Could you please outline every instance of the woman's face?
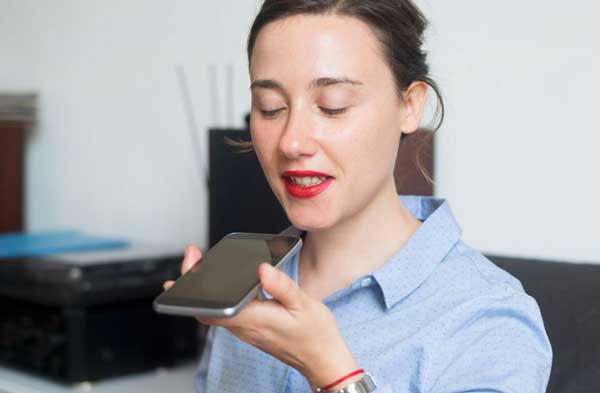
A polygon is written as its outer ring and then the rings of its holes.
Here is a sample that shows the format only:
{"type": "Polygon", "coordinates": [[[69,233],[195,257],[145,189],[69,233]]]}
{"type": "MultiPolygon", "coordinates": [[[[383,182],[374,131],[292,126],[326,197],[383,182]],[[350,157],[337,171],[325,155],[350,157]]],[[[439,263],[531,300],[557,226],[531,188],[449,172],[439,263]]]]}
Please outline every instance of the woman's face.
{"type": "Polygon", "coordinates": [[[258,35],[252,55],[250,71],[252,96],[251,131],[254,147],[269,183],[292,223],[299,228],[311,231],[329,228],[362,212],[374,203],[383,200],[382,195],[394,188],[393,171],[401,132],[412,132],[419,124],[407,120],[405,106],[397,93],[394,77],[382,54],[379,43],[368,25],[355,18],[331,15],[297,15],[267,24],[258,35]]]}

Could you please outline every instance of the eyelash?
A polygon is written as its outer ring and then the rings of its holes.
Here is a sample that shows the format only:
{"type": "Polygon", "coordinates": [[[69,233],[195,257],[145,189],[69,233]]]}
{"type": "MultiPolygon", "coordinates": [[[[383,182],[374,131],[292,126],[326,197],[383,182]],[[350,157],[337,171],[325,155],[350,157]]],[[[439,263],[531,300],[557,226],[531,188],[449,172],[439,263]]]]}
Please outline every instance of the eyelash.
{"type": "Polygon", "coordinates": [[[285,108],[281,108],[277,109],[268,111],[264,110],[261,110],[262,115],[267,118],[274,118],[278,113],[284,109],[285,108]]]}
{"type": "MultiPolygon", "coordinates": [[[[337,115],[342,114],[349,108],[346,107],[342,108],[328,109],[330,108],[319,107],[320,110],[324,113],[329,116],[333,116],[337,115]]],[[[268,111],[264,110],[261,111],[262,115],[267,118],[273,118],[281,111],[285,109],[286,108],[281,108],[277,109],[268,111]]]]}
{"type": "Polygon", "coordinates": [[[330,116],[333,116],[338,115],[344,113],[349,108],[346,108],[348,107],[331,109],[327,108],[319,107],[321,111],[330,116]]]}

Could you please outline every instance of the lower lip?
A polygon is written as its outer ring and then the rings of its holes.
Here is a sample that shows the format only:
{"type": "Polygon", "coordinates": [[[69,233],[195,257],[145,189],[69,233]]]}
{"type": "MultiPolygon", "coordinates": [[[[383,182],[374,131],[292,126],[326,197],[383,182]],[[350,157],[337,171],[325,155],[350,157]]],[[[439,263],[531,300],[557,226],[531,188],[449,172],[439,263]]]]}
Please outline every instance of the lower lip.
{"type": "Polygon", "coordinates": [[[284,178],[284,182],[287,190],[293,197],[305,199],[314,197],[318,195],[327,189],[334,179],[333,178],[329,178],[319,184],[312,186],[308,187],[304,187],[296,184],[292,182],[290,178],[284,178]]]}

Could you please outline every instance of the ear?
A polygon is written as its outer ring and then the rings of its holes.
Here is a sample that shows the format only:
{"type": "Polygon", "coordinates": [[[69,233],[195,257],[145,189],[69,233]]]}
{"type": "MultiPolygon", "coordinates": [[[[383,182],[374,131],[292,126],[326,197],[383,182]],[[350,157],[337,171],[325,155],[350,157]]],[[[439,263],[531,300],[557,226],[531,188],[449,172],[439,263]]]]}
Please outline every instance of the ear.
{"type": "Polygon", "coordinates": [[[414,132],[419,128],[424,110],[425,105],[427,101],[428,85],[422,81],[415,81],[407,88],[403,94],[401,128],[402,133],[408,134],[414,132]]]}

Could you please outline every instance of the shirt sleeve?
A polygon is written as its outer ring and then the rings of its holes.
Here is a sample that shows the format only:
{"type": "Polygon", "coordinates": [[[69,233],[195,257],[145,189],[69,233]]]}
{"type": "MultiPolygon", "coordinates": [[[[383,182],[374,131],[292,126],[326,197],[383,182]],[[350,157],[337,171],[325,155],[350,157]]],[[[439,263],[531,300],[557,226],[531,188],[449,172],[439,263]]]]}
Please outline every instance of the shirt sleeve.
{"type": "Polygon", "coordinates": [[[197,370],[195,376],[195,385],[197,393],[204,393],[206,390],[206,386],[207,376],[208,370],[209,360],[211,356],[214,338],[214,327],[210,327],[207,332],[205,338],[205,342],[204,347],[197,370]]]}
{"type": "Polygon", "coordinates": [[[441,373],[428,393],[546,393],[552,362],[552,350],[544,326],[538,306],[534,299],[523,292],[512,291],[511,295],[485,301],[475,300],[461,310],[458,317],[447,324],[443,334],[446,342],[441,342],[440,357],[435,356],[441,364],[441,373]]]}

